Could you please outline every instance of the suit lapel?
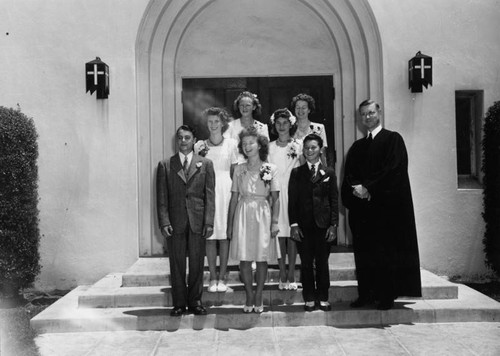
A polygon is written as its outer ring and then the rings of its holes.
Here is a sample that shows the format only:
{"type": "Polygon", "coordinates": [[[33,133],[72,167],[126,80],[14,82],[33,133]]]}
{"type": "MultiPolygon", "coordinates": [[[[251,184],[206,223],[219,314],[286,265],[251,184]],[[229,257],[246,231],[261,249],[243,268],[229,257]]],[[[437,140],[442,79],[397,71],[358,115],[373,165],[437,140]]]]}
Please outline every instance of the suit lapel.
{"type": "Polygon", "coordinates": [[[186,180],[188,182],[194,176],[198,169],[196,165],[200,161],[200,157],[197,155],[193,154],[193,155],[190,166],[189,165],[188,174],[186,180]]]}
{"type": "Polygon", "coordinates": [[[172,169],[175,173],[176,172],[179,177],[186,183],[187,181],[186,177],[183,170],[182,165],[180,161],[180,157],[178,153],[172,158],[172,164],[171,162],[172,169]]]}

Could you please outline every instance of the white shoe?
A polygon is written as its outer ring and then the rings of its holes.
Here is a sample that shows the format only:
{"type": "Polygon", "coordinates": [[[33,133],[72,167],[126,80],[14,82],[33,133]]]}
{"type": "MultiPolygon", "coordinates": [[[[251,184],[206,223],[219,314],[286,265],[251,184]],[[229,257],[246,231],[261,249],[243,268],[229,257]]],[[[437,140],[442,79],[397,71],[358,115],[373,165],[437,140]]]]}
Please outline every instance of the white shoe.
{"type": "Polygon", "coordinates": [[[298,286],[296,282],[290,282],[288,286],[288,289],[291,290],[297,290],[298,288],[298,286]]]}
{"type": "Polygon", "coordinates": [[[217,285],[217,292],[226,292],[228,289],[227,285],[223,282],[225,281],[219,281],[217,285]]]}
{"type": "Polygon", "coordinates": [[[209,286],[207,290],[212,293],[217,292],[217,282],[216,280],[212,280],[209,282],[209,286]]]}
{"type": "Polygon", "coordinates": [[[289,288],[289,283],[287,282],[282,282],[280,279],[279,283],[279,287],[278,285],[279,290],[288,290],[289,288]]]}

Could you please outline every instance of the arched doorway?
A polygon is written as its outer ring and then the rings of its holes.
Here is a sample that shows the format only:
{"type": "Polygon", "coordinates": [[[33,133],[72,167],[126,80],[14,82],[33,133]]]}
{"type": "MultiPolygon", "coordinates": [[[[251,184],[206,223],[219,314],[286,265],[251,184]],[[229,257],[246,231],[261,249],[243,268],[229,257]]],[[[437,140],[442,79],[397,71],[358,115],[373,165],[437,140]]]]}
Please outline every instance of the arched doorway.
{"type": "MultiPolygon", "coordinates": [[[[332,75],[337,94],[334,107],[335,149],[337,153],[337,173],[342,176],[343,157],[352,143],[359,135],[355,122],[356,104],[370,96],[383,103],[382,60],[380,38],[373,14],[366,0],[354,1],[271,0],[242,1],[228,0],[150,0],[139,30],[136,45],[138,118],[139,247],[141,257],[163,253],[162,239],[157,228],[154,193],[154,174],[158,161],[173,154],[172,138],[176,127],[182,123],[182,79],[193,77],[249,77],[307,75],[332,75]]],[[[341,235],[345,236],[345,224],[341,224],[341,235]]]]}

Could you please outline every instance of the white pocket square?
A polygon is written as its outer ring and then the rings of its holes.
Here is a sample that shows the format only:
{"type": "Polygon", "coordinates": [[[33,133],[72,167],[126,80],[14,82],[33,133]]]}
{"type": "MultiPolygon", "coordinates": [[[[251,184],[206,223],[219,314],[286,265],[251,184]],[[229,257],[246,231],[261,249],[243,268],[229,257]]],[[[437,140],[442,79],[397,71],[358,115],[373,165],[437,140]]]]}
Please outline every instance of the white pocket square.
{"type": "Polygon", "coordinates": [[[328,182],[330,179],[330,177],[328,177],[324,180],[322,181],[324,182],[328,182]]]}

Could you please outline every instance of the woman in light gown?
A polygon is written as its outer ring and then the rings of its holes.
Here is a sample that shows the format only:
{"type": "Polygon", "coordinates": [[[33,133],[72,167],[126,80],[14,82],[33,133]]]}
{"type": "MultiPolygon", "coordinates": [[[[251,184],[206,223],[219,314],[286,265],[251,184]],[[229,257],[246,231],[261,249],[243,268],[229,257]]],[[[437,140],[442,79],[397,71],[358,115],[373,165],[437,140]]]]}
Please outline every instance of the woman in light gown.
{"type": "Polygon", "coordinates": [[[307,94],[301,93],[292,98],[290,109],[294,113],[297,118],[297,129],[293,137],[298,140],[302,141],[309,134],[314,133],[321,137],[323,141],[323,146],[321,150],[321,162],[326,168],[327,164],[327,154],[326,147],[328,146],[327,142],[326,131],[324,125],[320,123],[313,122],[309,120],[309,115],[315,111],[315,101],[313,97],[307,94]]]}
{"type": "Polygon", "coordinates": [[[257,97],[257,95],[247,91],[240,93],[233,103],[233,116],[234,120],[230,122],[228,130],[224,134],[225,137],[229,137],[239,141],[239,134],[244,128],[255,127],[258,133],[268,138],[269,140],[269,134],[267,125],[258,120],[261,114],[261,104],[257,97]]]}
{"type": "Polygon", "coordinates": [[[295,281],[295,266],[297,251],[295,241],[290,239],[290,227],[288,215],[288,185],[291,172],[293,168],[297,167],[305,162],[302,152],[302,141],[292,138],[297,128],[296,123],[296,119],[289,110],[284,108],[276,110],[271,117],[272,131],[278,135],[278,139],[270,143],[269,148],[269,162],[275,164],[277,167],[280,184],[280,206],[281,208],[278,221],[279,232],[278,237],[278,242],[281,258],[278,259],[280,271],[279,284],[279,290],[296,290],[298,287],[295,281]],[[288,253],[288,272],[286,269],[286,257],[288,253]]]}
{"type": "Polygon", "coordinates": [[[224,138],[223,133],[228,129],[229,116],[225,110],[217,107],[212,107],[204,111],[202,115],[206,122],[210,134],[208,140],[201,140],[196,143],[194,147],[195,153],[207,157],[213,161],[216,179],[215,192],[215,208],[214,231],[213,235],[206,240],[206,252],[210,276],[208,292],[226,292],[228,288],[226,282],[226,274],[228,262],[229,246],[229,241],[226,236],[228,208],[231,195],[232,173],[237,162],[237,157],[238,153],[237,142],[231,138],[224,138]],[[217,275],[216,267],[217,257],[217,244],[219,244],[219,274],[217,275]]]}
{"type": "Polygon", "coordinates": [[[268,139],[258,133],[254,126],[240,132],[240,142],[238,146],[242,154],[247,158],[247,162],[237,165],[233,176],[232,193],[229,208],[227,231],[227,236],[231,239],[230,254],[231,259],[239,260],[241,277],[244,284],[246,295],[246,301],[243,310],[247,314],[253,310],[257,313],[263,313],[263,289],[267,274],[268,262],[275,262],[277,257],[276,244],[274,240],[278,232],[279,200],[279,185],[276,166],[266,162],[268,151],[268,139]],[[253,290],[252,261],[256,261],[256,280],[257,284],[255,292],[253,290]]]}

